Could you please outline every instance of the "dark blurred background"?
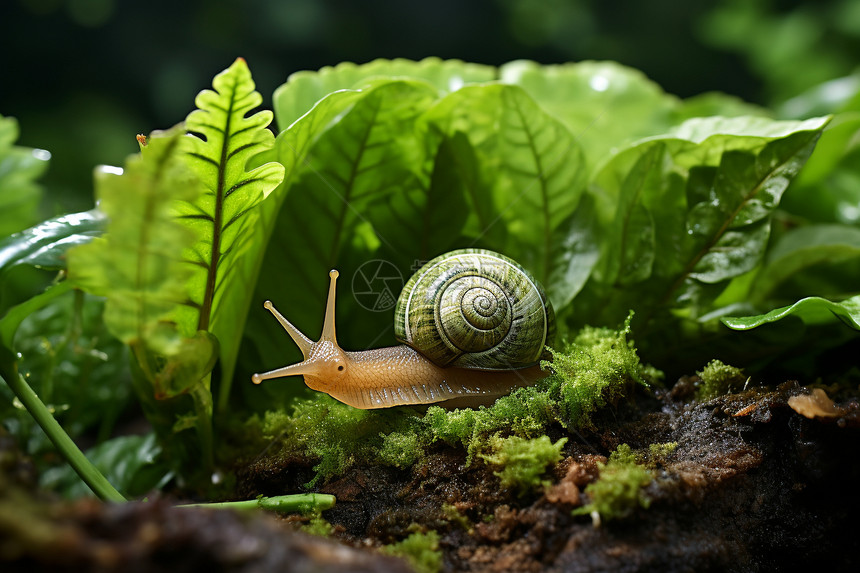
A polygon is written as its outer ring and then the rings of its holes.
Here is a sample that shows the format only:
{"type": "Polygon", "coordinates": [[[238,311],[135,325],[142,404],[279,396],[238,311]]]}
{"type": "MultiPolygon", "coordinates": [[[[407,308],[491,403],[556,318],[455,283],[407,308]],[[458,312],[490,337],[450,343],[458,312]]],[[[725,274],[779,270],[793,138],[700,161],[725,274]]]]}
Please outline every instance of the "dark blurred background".
{"type": "Polygon", "coordinates": [[[670,92],[685,97],[712,90],[727,92],[759,104],[775,105],[822,81],[853,73],[860,53],[860,3],[855,0],[791,1],[763,0],[614,2],[597,0],[398,0],[251,0],[241,1],[3,0],[0,4],[0,114],[19,118],[22,134],[19,144],[48,149],[53,156],[46,183],[45,217],[92,206],[91,171],[96,164],[118,164],[138,149],[133,135],[177,124],[192,109],[194,96],[238,56],[246,57],[268,109],[272,92],[290,73],[345,61],[364,62],[377,58],[438,56],[496,65],[521,57],[547,63],[609,58],[639,69],[670,92]]]}

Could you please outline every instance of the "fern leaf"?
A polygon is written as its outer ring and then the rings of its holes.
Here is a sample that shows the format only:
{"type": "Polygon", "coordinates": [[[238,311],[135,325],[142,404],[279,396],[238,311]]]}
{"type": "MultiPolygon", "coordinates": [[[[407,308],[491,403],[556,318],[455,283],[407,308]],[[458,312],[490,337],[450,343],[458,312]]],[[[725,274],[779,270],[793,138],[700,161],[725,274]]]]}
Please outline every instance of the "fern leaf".
{"type": "Polygon", "coordinates": [[[170,315],[185,297],[185,282],[189,273],[176,255],[178,250],[195,241],[193,232],[174,219],[171,206],[176,199],[190,200],[199,193],[199,185],[183,165],[179,147],[186,141],[179,132],[162,136],[154,136],[141,153],[128,159],[124,171],[102,170],[96,174],[96,191],[101,209],[109,218],[106,235],[70,250],[67,254],[70,281],[80,288],[106,297],[105,322],[110,331],[128,345],[142,344],[164,356],[176,355],[181,343],[180,335],[169,324],[170,315]]]}
{"type": "Polygon", "coordinates": [[[272,120],[272,111],[250,112],[262,103],[244,59],[237,59],[229,68],[215,77],[213,83],[214,90],[205,90],[196,97],[197,109],[189,114],[184,125],[190,134],[186,163],[204,184],[205,191],[194,200],[181,202],[175,213],[187,227],[196,231],[199,239],[182,253],[189,274],[187,299],[183,309],[176,316],[180,332],[187,337],[202,329],[214,334],[221,346],[222,373],[226,383],[231,377],[253,286],[265,246],[265,234],[259,223],[260,213],[256,207],[283,181],[284,167],[277,163],[267,163],[252,169],[246,168],[250,160],[273,145],[274,137],[267,127],[272,120]]]}

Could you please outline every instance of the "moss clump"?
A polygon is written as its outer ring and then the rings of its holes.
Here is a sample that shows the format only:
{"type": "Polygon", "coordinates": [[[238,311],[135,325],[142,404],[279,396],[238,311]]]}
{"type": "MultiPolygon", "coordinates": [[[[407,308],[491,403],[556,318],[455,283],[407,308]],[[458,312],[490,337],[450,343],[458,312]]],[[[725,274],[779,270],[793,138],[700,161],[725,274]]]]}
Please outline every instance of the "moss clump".
{"type": "Polygon", "coordinates": [[[598,514],[602,522],[625,517],[638,507],[648,508],[650,501],[642,492],[642,488],[652,480],[653,476],[650,470],[637,463],[637,456],[627,444],[621,444],[610,456],[607,464],[598,464],[600,471],[599,479],[586,487],[585,492],[591,501],[586,505],[573,511],[573,515],[590,514],[598,514]]]}
{"type": "Polygon", "coordinates": [[[646,465],[650,468],[654,468],[659,465],[665,464],[667,458],[678,446],[677,442],[667,442],[665,443],[660,443],[650,444],[649,447],[648,457],[646,465]]]}
{"type": "Polygon", "coordinates": [[[548,436],[543,436],[533,439],[526,439],[516,436],[502,438],[497,435],[490,439],[490,445],[493,453],[480,456],[490,463],[501,467],[500,471],[494,472],[500,479],[502,488],[516,488],[521,495],[540,486],[548,486],[550,481],[540,479],[550,465],[558,464],[562,457],[560,451],[568,439],[563,437],[553,444],[548,436]]]}
{"type": "Polygon", "coordinates": [[[531,438],[543,435],[550,424],[558,423],[567,428],[578,429],[594,426],[590,416],[600,408],[615,402],[636,383],[646,386],[658,382],[663,374],[652,367],[641,364],[633,341],[629,340],[631,315],[620,330],[585,327],[575,339],[560,350],[552,350],[553,363],[542,363],[545,368],[551,368],[556,373],[531,386],[515,390],[510,395],[499,398],[493,406],[449,412],[437,407],[429,408],[423,422],[428,425],[433,440],[441,440],[453,445],[459,443],[467,449],[470,462],[473,455],[487,448],[490,436],[501,431],[510,432],[521,437],[531,438]]]}
{"type": "Polygon", "coordinates": [[[423,457],[423,448],[420,443],[419,435],[413,431],[396,431],[389,434],[379,434],[382,439],[382,444],[378,452],[378,458],[384,464],[393,466],[402,469],[412,466],[419,458],[423,457]]]}
{"type": "Polygon", "coordinates": [[[322,537],[329,537],[333,534],[334,528],[329,522],[320,516],[318,516],[313,518],[307,523],[302,526],[301,530],[309,534],[322,537]]]}
{"type": "Polygon", "coordinates": [[[442,567],[442,555],[439,549],[439,534],[433,530],[426,533],[418,532],[413,533],[406,538],[396,543],[383,547],[382,552],[391,555],[401,557],[407,560],[417,573],[438,573],[442,567]]]}
{"type": "Polygon", "coordinates": [[[552,423],[573,429],[593,426],[591,415],[602,407],[616,402],[634,384],[647,385],[657,381],[662,374],[640,363],[633,341],[629,339],[630,317],[620,330],[587,327],[571,342],[552,352],[554,359],[550,366],[555,373],[531,386],[519,389],[498,399],[493,406],[449,411],[437,406],[430,406],[422,418],[414,408],[395,408],[379,410],[358,410],[340,403],[320,392],[309,400],[298,400],[292,414],[267,413],[261,425],[264,435],[281,440],[285,453],[291,452],[318,460],[316,477],[309,484],[343,473],[358,460],[406,468],[422,458],[427,447],[437,441],[464,447],[468,454],[466,463],[472,463],[478,454],[492,449],[491,438],[500,432],[528,440],[541,437],[552,423]]]}
{"type": "Polygon", "coordinates": [[[740,369],[723,363],[720,360],[714,359],[707,364],[702,371],[697,372],[700,382],[697,389],[696,398],[701,401],[709,400],[742,388],[747,378],[740,369]]]}
{"type": "Polygon", "coordinates": [[[472,524],[467,516],[460,512],[458,508],[452,504],[444,503],[442,506],[442,512],[446,520],[451,523],[459,525],[463,530],[470,531],[472,528],[472,524]]]}
{"type": "Polygon", "coordinates": [[[262,423],[263,434],[273,439],[282,439],[284,453],[295,453],[319,460],[314,469],[318,474],[307,485],[312,488],[319,480],[342,474],[358,460],[375,460],[385,464],[405,467],[416,461],[423,451],[418,445],[418,437],[410,429],[410,425],[418,425],[418,418],[407,409],[373,411],[356,409],[341,403],[320,392],[311,399],[298,401],[291,416],[279,412],[267,412],[262,423]]]}
{"type": "Polygon", "coordinates": [[[647,367],[641,364],[633,341],[628,339],[632,317],[631,313],[620,330],[602,328],[584,327],[564,352],[553,352],[552,368],[556,373],[561,420],[566,425],[577,427],[592,427],[591,414],[609,403],[613,403],[623,396],[629,384],[635,382],[645,386],[658,381],[662,374],[652,367],[647,367]]]}

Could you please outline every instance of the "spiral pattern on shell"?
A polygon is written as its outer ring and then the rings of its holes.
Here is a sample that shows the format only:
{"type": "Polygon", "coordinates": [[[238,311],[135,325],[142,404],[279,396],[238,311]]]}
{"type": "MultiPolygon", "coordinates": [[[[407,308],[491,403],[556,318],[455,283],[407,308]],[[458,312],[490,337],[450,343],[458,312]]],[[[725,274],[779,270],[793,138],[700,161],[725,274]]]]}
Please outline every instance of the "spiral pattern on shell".
{"type": "Polygon", "coordinates": [[[430,261],[415,273],[405,285],[395,307],[395,335],[398,340],[411,346],[439,365],[490,370],[507,370],[527,367],[538,363],[554,336],[555,330],[553,309],[542,287],[529,273],[513,260],[501,254],[481,249],[462,249],[442,255],[430,261]]]}

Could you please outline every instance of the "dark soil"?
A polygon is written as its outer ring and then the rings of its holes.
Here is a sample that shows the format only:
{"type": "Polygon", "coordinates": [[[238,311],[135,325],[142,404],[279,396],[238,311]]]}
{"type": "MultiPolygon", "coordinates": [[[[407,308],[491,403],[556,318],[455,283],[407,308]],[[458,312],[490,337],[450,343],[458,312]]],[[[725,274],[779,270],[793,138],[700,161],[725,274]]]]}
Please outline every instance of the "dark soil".
{"type": "MultiPolygon", "coordinates": [[[[5,453],[0,459],[0,558],[3,570],[64,569],[112,571],[192,570],[385,571],[408,570],[403,562],[377,553],[372,548],[400,540],[416,530],[439,532],[444,571],[791,571],[806,568],[831,571],[860,571],[860,553],[855,549],[860,513],[860,403],[854,395],[832,393],[837,412],[808,419],[789,406],[789,397],[808,392],[792,382],[775,389],[753,389],[701,403],[693,400],[693,380],[684,378],[670,391],[639,395],[594,419],[599,431],[571,436],[563,451],[565,458],[553,471],[551,488],[521,497],[501,487],[491,468],[480,462],[467,467],[464,452],[439,444],[423,462],[408,470],[359,466],[318,489],[337,496],[337,505],[323,515],[335,528],[334,541],[293,531],[303,518],[171,508],[167,503],[105,505],[94,502],[64,504],[37,499],[28,483],[26,463],[5,453]],[[572,510],[587,502],[582,490],[599,475],[598,464],[622,442],[635,449],[673,441],[678,446],[656,469],[656,478],[645,488],[651,504],[623,518],[596,525],[588,515],[572,516],[572,510]]],[[[273,468],[273,460],[261,460],[239,473],[240,497],[300,491],[313,475],[311,460],[290,459],[273,468]]],[[[552,440],[566,434],[557,427],[552,440]]]]}

